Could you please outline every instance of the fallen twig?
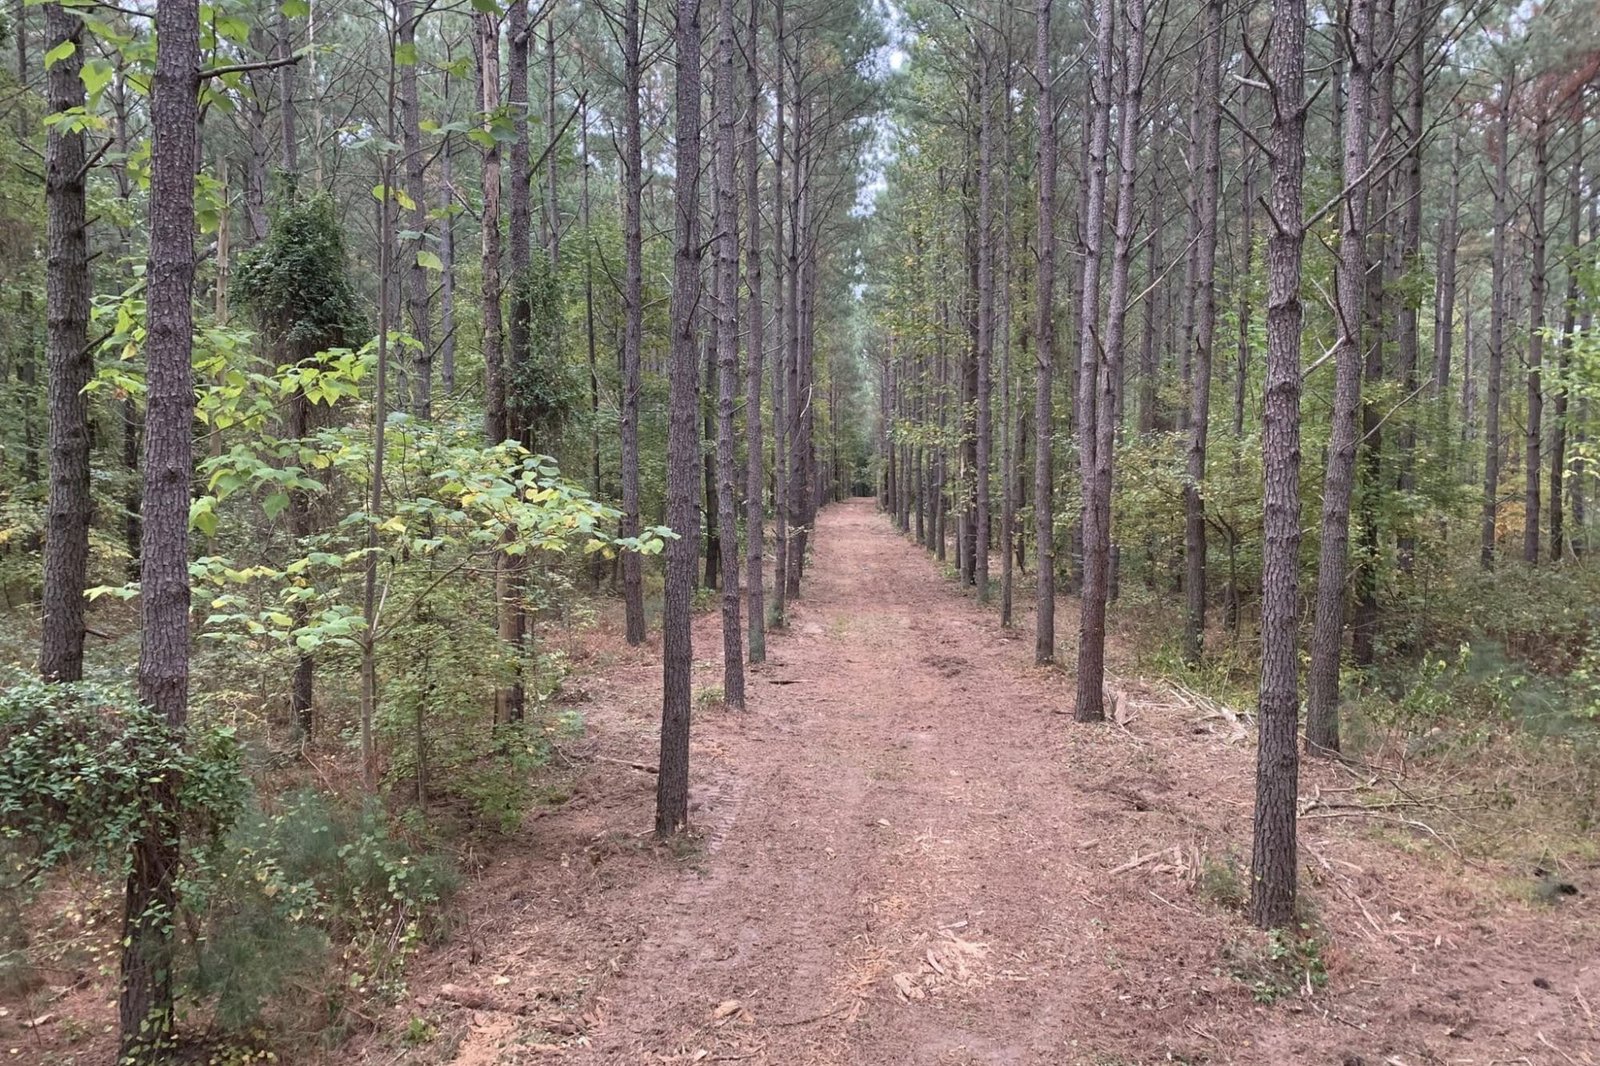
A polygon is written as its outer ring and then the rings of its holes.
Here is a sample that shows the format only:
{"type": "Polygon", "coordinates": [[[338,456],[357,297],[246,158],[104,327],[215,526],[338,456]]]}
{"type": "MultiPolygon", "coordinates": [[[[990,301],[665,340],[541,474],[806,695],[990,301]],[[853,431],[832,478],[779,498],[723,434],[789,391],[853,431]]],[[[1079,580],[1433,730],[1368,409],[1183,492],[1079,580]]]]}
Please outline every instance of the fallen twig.
{"type": "Polygon", "coordinates": [[[1112,876],[1120,874],[1146,864],[1166,853],[1170,849],[1165,848],[1137,857],[1108,872],[1112,876]]]}

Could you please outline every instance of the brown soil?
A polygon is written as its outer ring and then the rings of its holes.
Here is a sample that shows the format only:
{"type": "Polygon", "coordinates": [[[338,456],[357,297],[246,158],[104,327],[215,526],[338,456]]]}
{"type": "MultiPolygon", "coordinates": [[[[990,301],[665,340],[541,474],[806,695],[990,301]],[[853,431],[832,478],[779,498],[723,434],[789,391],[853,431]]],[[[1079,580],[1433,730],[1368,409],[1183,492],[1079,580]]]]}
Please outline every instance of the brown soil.
{"type": "MultiPolygon", "coordinates": [[[[589,734],[568,750],[571,799],[534,815],[517,835],[477,857],[455,934],[413,963],[409,999],[327,1061],[371,1066],[741,1062],[774,1066],[1204,1063],[1420,1066],[1425,1063],[1600,1063],[1600,937],[1593,870],[1564,873],[1582,892],[1553,907],[1532,903],[1529,866],[1462,860],[1450,845],[1401,820],[1313,811],[1302,821],[1303,885],[1322,966],[1273,963],[1271,947],[1226,901],[1248,890],[1228,862],[1248,867],[1254,765],[1247,731],[1158,687],[1117,681],[1118,722],[1086,727],[1071,721],[1071,674],[1032,665],[1032,637],[961,594],[922,550],[898,537],[867,500],[824,512],[804,596],[751,679],[748,712],[697,705],[692,759],[694,842],[672,850],[651,842],[660,649],[627,649],[609,624],[592,635],[577,682],[589,734]]],[[[721,686],[718,618],[710,611],[696,621],[696,685],[706,693],[721,686]]],[[[1355,786],[1352,772],[1319,763],[1301,775],[1305,799],[1355,786]]],[[[56,1062],[46,1036],[8,1032],[13,1061],[56,1062]]],[[[1067,604],[1058,623],[1069,659],[1075,614],[1067,604]]]]}
{"type": "MultiPolygon", "coordinates": [[[[1151,1063],[1155,1062],[1388,1064],[1600,1061],[1598,927],[1589,884],[1557,908],[1528,902],[1527,871],[1465,862],[1421,829],[1367,818],[1306,818],[1303,828],[1305,887],[1326,972],[1325,987],[1285,963],[1272,970],[1269,945],[1226,905],[1229,856],[1248,858],[1253,779],[1252,743],[1229,724],[1155,690],[1119,682],[1119,723],[1085,728],[1070,720],[1070,675],[1032,666],[1032,638],[957,592],[921,550],[899,538],[866,500],[830,508],[818,521],[817,557],[788,633],[773,636],[769,664],[753,672],[748,713],[698,708],[693,767],[697,844],[674,854],[648,844],[654,778],[625,762],[653,763],[659,675],[653,652],[623,653],[589,680],[593,754],[569,804],[534,821],[471,890],[472,932],[420,966],[412,1011],[438,1019],[443,1037],[401,1059],[466,1064],[708,1062],[784,1064],[1151,1063]],[[1273,1005],[1257,1002],[1254,980],[1277,991],[1273,1005]]],[[[717,617],[697,621],[697,684],[719,686],[717,617]]],[[[1352,785],[1348,772],[1320,765],[1303,774],[1303,795],[1352,785]]],[[[395,1044],[369,1061],[395,1062],[395,1044]]]]}

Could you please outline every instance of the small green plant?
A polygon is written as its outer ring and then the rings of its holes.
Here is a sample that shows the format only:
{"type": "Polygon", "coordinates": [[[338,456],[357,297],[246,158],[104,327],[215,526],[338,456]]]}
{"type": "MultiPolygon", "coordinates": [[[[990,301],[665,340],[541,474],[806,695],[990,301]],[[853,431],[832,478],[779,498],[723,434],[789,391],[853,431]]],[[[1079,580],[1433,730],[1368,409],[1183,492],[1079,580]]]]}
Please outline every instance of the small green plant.
{"type": "Polygon", "coordinates": [[[418,1017],[411,1017],[402,1035],[402,1039],[407,1045],[418,1046],[432,1042],[438,1035],[438,1029],[433,1023],[424,1018],[418,1017]]]}
{"type": "Polygon", "coordinates": [[[1328,977],[1322,955],[1323,947],[1308,923],[1300,923],[1296,930],[1275,929],[1252,941],[1236,942],[1223,952],[1232,964],[1231,975],[1249,987],[1256,1002],[1269,1005],[1289,996],[1310,993],[1327,985],[1328,977]]]}
{"type": "Polygon", "coordinates": [[[404,961],[439,928],[437,916],[458,882],[453,868],[443,856],[425,851],[395,833],[380,805],[372,803],[352,812],[315,793],[303,791],[268,809],[257,807],[241,818],[218,855],[186,888],[186,896],[201,916],[205,936],[195,944],[195,965],[187,986],[214,1004],[216,1022],[225,1031],[240,1032],[254,1025],[275,1003],[284,1012],[313,1007],[329,1017],[338,1017],[352,997],[398,998],[404,961]],[[326,990],[318,1004],[288,1003],[282,993],[294,987],[319,987],[326,990]]]}
{"type": "Polygon", "coordinates": [[[1241,874],[1240,861],[1236,854],[1230,852],[1222,856],[1206,855],[1198,875],[1197,888],[1202,897],[1221,907],[1232,910],[1242,910],[1248,900],[1244,879],[1241,874]]]}
{"type": "Polygon", "coordinates": [[[704,709],[721,706],[725,700],[725,693],[723,688],[719,686],[709,686],[700,690],[696,695],[696,705],[704,709]]]}

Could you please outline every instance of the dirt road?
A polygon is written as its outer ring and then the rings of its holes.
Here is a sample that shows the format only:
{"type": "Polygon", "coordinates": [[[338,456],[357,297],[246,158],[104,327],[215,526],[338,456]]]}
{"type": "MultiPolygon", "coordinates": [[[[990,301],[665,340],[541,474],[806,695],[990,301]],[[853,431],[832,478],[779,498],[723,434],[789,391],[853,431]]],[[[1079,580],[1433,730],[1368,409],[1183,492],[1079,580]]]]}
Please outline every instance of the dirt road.
{"type": "MultiPolygon", "coordinates": [[[[449,948],[419,974],[420,1001],[461,1038],[449,1060],[460,1064],[710,1062],[799,1064],[1292,1063],[1556,1062],[1600,1055],[1589,1004],[1600,1005],[1594,917],[1586,899],[1560,916],[1415,887],[1436,882],[1456,860],[1422,839],[1395,849],[1343,821],[1307,829],[1308,896],[1319,920],[1318,960],[1259,971],[1270,949],[1226,904],[1229,862],[1248,860],[1253,738],[1136,685],[1121,691],[1124,724],[1084,727],[1071,722],[1069,674],[1033,667],[1030,632],[1005,633],[993,611],[960,594],[922,550],[902,540],[866,500],[825,511],[803,599],[752,682],[748,713],[698,708],[693,768],[697,846],[675,855],[647,843],[652,778],[624,763],[652,759],[657,661],[648,653],[598,660],[587,702],[596,752],[565,807],[533,822],[511,856],[498,859],[473,891],[471,949],[449,948]]],[[[697,685],[718,685],[716,617],[703,617],[696,635],[697,685]]]]}

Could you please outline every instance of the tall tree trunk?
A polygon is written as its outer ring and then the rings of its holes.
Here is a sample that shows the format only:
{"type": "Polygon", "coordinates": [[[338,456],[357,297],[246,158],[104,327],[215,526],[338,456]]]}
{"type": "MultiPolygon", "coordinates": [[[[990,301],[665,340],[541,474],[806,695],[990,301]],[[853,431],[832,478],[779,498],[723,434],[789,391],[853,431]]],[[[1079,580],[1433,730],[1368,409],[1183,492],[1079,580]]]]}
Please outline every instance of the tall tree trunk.
{"type": "MultiPolygon", "coordinates": [[[[552,271],[559,267],[561,259],[561,241],[562,235],[558,189],[560,160],[557,149],[562,130],[557,120],[557,60],[555,40],[555,17],[559,8],[552,3],[545,21],[545,56],[546,60],[545,113],[546,145],[544,155],[546,187],[546,203],[544,215],[545,237],[545,249],[552,271]]],[[[529,187],[533,180],[530,173],[529,187]]]]}
{"type": "Polygon", "coordinates": [[[1362,363],[1362,319],[1366,289],[1367,262],[1365,240],[1367,227],[1368,113],[1374,52],[1373,29],[1373,0],[1350,0],[1348,97],[1346,106],[1339,258],[1336,267],[1337,329],[1334,406],[1325,481],[1307,699],[1306,742],[1308,752],[1339,751],[1338,686],[1348,559],[1349,511],[1358,441],[1357,413],[1360,406],[1362,363]]]}
{"type": "Polygon", "coordinates": [[[530,299],[532,227],[531,187],[533,175],[529,121],[529,53],[533,31],[529,24],[528,0],[513,0],[507,7],[506,35],[508,39],[506,104],[513,132],[509,151],[510,179],[508,249],[510,293],[507,327],[507,384],[508,437],[532,445],[525,394],[530,384],[526,379],[530,372],[532,311],[530,299]]]}
{"type": "Polygon", "coordinates": [[[667,542],[663,616],[663,699],[655,831],[662,838],[673,836],[687,828],[692,666],[691,601],[698,551],[696,464],[700,449],[698,418],[698,343],[696,320],[701,263],[700,210],[701,37],[699,0],[676,0],[674,35],[676,51],[675,252],[670,318],[672,332],[669,377],[669,424],[667,470],[667,519],[677,537],[667,542]]]}
{"type": "Polygon", "coordinates": [[[979,37],[979,75],[978,102],[979,122],[977,234],[978,250],[978,319],[975,476],[975,506],[976,524],[974,581],[980,602],[988,601],[991,515],[990,471],[993,447],[992,360],[994,337],[994,257],[992,165],[994,131],[991,79],[994,60],[990,54],[991,45],[979,37]]]}
{"type": "MultiPolygon", "coordinates": [[[[93,507],[90,476],[90,424],[86,389],[93,374],[93,354],[87,337],[91,293],[87,235],[86,164],[83,132],[66,122],[48,125],[45,153],[46,246],[46,356],[48,367],[49,440],[47,522],[43,553],[43,615],[39,669],[45,680],[74,682],[82,679],[89,538],[93,507]]],[[[85,103],[81,74],[87,37],[82,20],[57,3],[45,4],[46,42],[50,51],[66,47],[71,53],[51,64],[46,75],[49,113],[60,117],[85,103]]]]}
{"type": "Polygon", "coordinates": [[[1434,394],[1445,399],[1444,410],[1447,417],[1449,412],[1449,385],[1453,343],[1456,294],[1456,259],[1460,241],[1461,137],[1461,123],[1459,118],[1453,125],[1448,205],[1441,223],[1437,267],[1438,275],[1434,343],[1435,365],[1434,394]]]}
{"type": "Polygon", "coordinates": [[[455,279],[453,149],[451,134],[445,133],[441,150],[441,212],[439,217],[441,274],[440,291],[440,384],[447,397],[453,395],[455,387],[455,367],[456,327],[454,293],[455,279]]]}
{"type": "Polygon", "coordinates": [[[1540,554],[1543,421],[1542,367],[1547,287],[1546,257],[1548,244],[1547,219],[1548,180],[1550,163],[1550,117],[1546,106],[1542,105],[1534,130],[1534,167],[1530,202],[1531,284],[1526,386],[1527,404],[1525,431],[1523,561],[1531,565],[1537,564],[1540,554]]]}
{"type": "Polygon", "coordinates": [[[1039,0],[1035,38],[1035,76],[1038,82],[1037,114],[1038,128],[1038,186],[1037,227],[1038,261],[1036,321],[1037,355],[1034,407],[1034,505],[1036,554],[1035,627],[1036,633],[1035,662],[1041,664],[1054,662],[1055,576],[1053,470],[1053,388],[1055,341],[1054,300],[1056,249],[1054,222],[1058,163],[1055,128],[1051,34],[1053,0],[1039,0]]]}
{"type": "MultiPolygon", "coordinates": [[[[506,379],[506,437],[531,448],[534,442],[528,395],[531,383],[531,304],[530,299],[532,223],[531,196],[532,168],[528,118],[528,77],[531,28],[528,21],[528,0],[513,0],[506,9],[508,48],[506,100],[513,132],[510,150],[510,201],[508,230],[510,282],[506,379]]],[[[527,575],[526,554],[501,552],[497,582],[500,640],[515,665],[510,679],[497,693],[497,721],[516,724],[524,719],[526,698],[521,669],[527,652],[528,621],[525,606],[527,575]]],[[[503,537],[509,542],[516,536],[515,530],[508,529],[503,537]]]]}
{"type": "MultiPolygon", "coordinates": [[[[500,210],[501,159],[498,140],[489,137],[482,153],[483,207],[481,221],[481,286],[485,403],[485,435],[488,445],[497,445],[508,437],[504,359],[501,351],[502,331],[500,262],[501,251],[500,210]]],[[[500,103],[499,74],[500,36],[497,16],[491,12],[475,15],[476,31],[474,42],[477,62],[479,110],[487,116],[497,113],[500,103]]],[[[486,134],[491,132],[487,118],[483,127],[486,134]]]]}
{"type": "MultiPolygon", "coordinates": [[[[1570,537],[1571,548],[1575,558],[1584,559],[1588,548],[1588,534],[1586,518],[1586,496],[1587,464],[1585,458],[1587,439],[1587,428],[1590,423],[1591,409],[1589,397],[1585,397],[1581,403],[1575,427],[1572,432],[1574,451],[1571,474],[1568,482],[1574,530],[1570,537]]],[[[1588,209],[1589,240],[1593,241],[1600,232],[1600,198],[1590,197],[1588,209]]],[[[1585,301],[1578,322],[1578,330],[1584,335],[1589,335],[1594,323],[1592,302],[1585,301]]]]}
{"type": "Polygon", "coordinates": [[[1104,720],[1104,653],[1109,571],[1112,468],[1114,445],[1114,389],[1119,373],[1133,223],[1133,186],[1143,74],[1144,18],[1142,3],[1131,4],[1125,12],[1130,33],[1124,51],[1126,67],[1121,113],[1119,200],[1114,229],[1114,256],[1106,334],[1103,346],[1099,330],[1099,280],[1110,120],[1115,9],[1111,0],[1098,0],[1093,126],[1090,141],[1089,191],[1083,229],[1086,252],[1080,330],[1079,433],[1083,494],[1084,583],[1081,598],[1075,717],[1080,723],[1104,720]]]}
{"type": "MultiPolygon", "coordinates": [[[[1394,292],[1390,282],[1396,272],[1391,252],[1398,246],[1391,220],[1391,196],[1396,176],[1388,169],[1369,183],[1365,319],[1366,323],[1360,430],[1358,456],[1363,473],[1358,490],[1360,546],[1354,568],[1354,608],[1352,614],[1352,659],[1361,668],[1374,662],[1379,610],[1377,600],[1378,568],[1380,561],[1380,502],[1384,485],[1382,430],[1385,420],[1377,398],[1386,373],[1385,347],[1394,318],[1390,310],[1394,292]]],[[[1395,14],[1396,0],[1375,0],[1372,84],[1372,131],[1370,143],[1383,151],[1375,162],[1384,166],[1395,153],[1391,140],[1395,132],[1394,86],[1396,61],[1395,14]]]]}
{"type": "Polygon", "coordinates": [[[774,181],[773,213],[774,223],[773,259],[774,263],[774,306],[778,337],[772,382],[773,448],[774,567],[772,625],[781,629],[786,623],[788,552],[788,477],[787,438],[790,423],[788,411],[788,371],[790,327],[786,246],[787,240],[784,223],[787,205],[785,179],[788,66],[784,0],[774,0],[776,36],[774,181]]]}
{"type": "Polygon", "coordinates": [[[1569,243],[1571,251],[1563,310],[1559,371],[1551,399],[1552,433],[1549,484],[1550,558],[1552,562],[1561,562],[1565,547],[1564,486],[1565,482],[1569,400],[1567,388],[1576,336],[1576,312],[1580,297],[1579,272],[1576,265],[1583,238],[1582,230],[1583,210],[1584,113],[1581,107],[1574,127],[1574,144],[1568,179],[1569,243]]]}
{"type": "MultiPolygon", "coordinates": [[[[639,402],[642,385],[641,363],[643,326],[642,279],[642,132],[640,106],[642,71],[640,0],[624,0],[624,46],[623,231],[625,259],[623,293],[625,323],[623,335],[620,430],[622,501],[621,531],[624,538],[636,538],[641,530],[639,456],[639,402]]],[[[645,640],[642,557],[637,550],[625,550],[622,561],[626,640],[635,647],[645,640]]]]}
{"type": "MultiPolygon", "coordinates": [[[[788,288],[786,338],[788,350],[785,356],[787,449],[784,461],[787,467],[787,498],[785,506],[788,513],[789,550],[785,574],[786,600],[798,598],[805,548],[805,502],[807,490],[804,474],[804,435],[802,423],[801,350],[802,303],[805,292],[801,268],[801,245],[806,224],[806,207],[810,173],[805,150],[808,133],[797,98],[795,104],[793,189],[790,206],[786,277],[788,288]]],[[[800,42],[796,42],[796,67],[799,63],[800,42]]]]}
{"type": "MultiPolygon", "coordinates": [[[[592,224],[590,185],[589,125],[590,113],[586,89],[579,97],[580,123],[580,207],[584,241],[583,267],[585,331],[590,401],[589,414],[591,495],[597,500],[603,496],[600,428],[600,383],[598,369],[597,337],[594,278],[595,240],[592,224]]],[[[602,575],[601,557],[597,556],[591,570],[594,586],[598,590],[602,575]]]]}
{"type": "Polygon", "coordinates": [[[746,506],[748,659],[752,664],[765,662],[764,533],[764,444],[761,405],[765,355],[763,286],[760,147],[759,130],[763,92],[759,62],[760,0],[750,0],[747,19],[746,69],[747,109],[745,120],[745,195],[748,217],[746,234],[747,354],[745,414],[747,446],[746,506]]]}
{"type": "Polygon", "coordinates": [[[1298,663],[1300,504],[1301,283],[1304,152],[1305,0],[1272,0],[1272,29],[1267,63],[1273,116],[1269,143],[1270,203],[1267,255],[1267,359],[1264,411],[1264,521],[1258,749],[1252,849],[1250,918],[1259,929],[1286,928],[1294,921],[1297,895],[1298,663]]]}
{"type": "Polygon", "coordinates": [[[406,191],[412,203],[409,213],[408,228],[412,234],[408,242],[408,264],[405,275],[407,312],[411,334],[415,342],[411,395],[413,416],[425,421],[431,418],[433,351],[430,311],[431,276],[422,261],[422,253],[428,251],[427,236],[429,214],[425,178],[425,164],[420,127],[420,101],[416,49],[416,32],[420,16],[416,14],[412,0],[397,0],[396,17],[400,44],[405,53],[399,62],[401,126],[406,191]]]}
{"type": "MultiPolygon", "coordinates": [[[[700,312],[710,321],[706,333],[701,397],[702,439],[708,443],[717,441],[716,402],[718,383],[717,353],[719,348],[720,324],[717,310],[720,305],[720,274],[714,248],[718,238],[713,236],[713,261],[708,282],[708,307],[700,312]]],[[[708,590],[718,589],[720,581],[721,545],[719,517],[720,513],[716,449],[714,445],[701,456],[701,484],[703,493],[704,551],[704,575],[702,586],[708,590]]],[[[720,193],[713,176],[710,212],[706,220],[714,230],[720,214],[719,203],[720,193]]]]}
{"type": "Polygon", "coordinates": [[[293,183],[299,174],[299,144],[297,128],[297,107],[294,63],[290,61],[294,51],[292,21],[280,8],[276,16],[276,57],[281,63],[277,70],[277,84],[279,99],[279,117],[281,137],[281,163],[285,176],[293,183]]]}
{"type": "Polygon", "coordinates": [[[738,349],[738,199],[735,165],[738,149],[734,79],[735,25],[733,0],[719,0],[717,49],[713,99],[716,112],[715,182],[718,190],[716,232],[718,347],[717,467],[722,581],[721,599],[724,663],[724,701],[730,708],[743,709],[746,701],[741,624],[740,562],[738,545],[734,405],[739,390],[738,349]]]}
{"type": "Polygon", "coordinates": [[[1516,73],[1514,64],[1504,73],[1498,107],[1493,215],[1493,234],[1491,252],[1491,313],[1485,409],[1483,492],[1480,546],[1480,565],[1484,570],[1492,569],[1495,562],[1500,464],[1500,407],[1505,347],[1506,293],[1506,251],[1508,230],[1511,224],[1509,205],[1509,170],[1511,107],[1516,73]]]}
{"type": "Polygon", "coordinates": [[[1203,652],[1207,605],[1206,572],[1207,545],[1204,492],[1216,310],[1215,270],[1220,169],[1220,98],[1221,0],[1207,0],[1203,45],[1201,51],[1199,158],[1193,171],[1196,179],[1197,242],[1195,253],[1197,287],[1191,298],[1196,305],[1192,371],[1190,380],[1191,400],[1184,494],[1185,510],[1185,563],[1186,621],[1184,635],[1184,655],[1190,663],[1198,663],[1203,652]]]}
{"type": "MultiPolygon", "coordinates": [[[[1406,110],[1403,126],[1407,152],[1400,176],[1404,210],[1398,259],[1401,283],[1397,313],[1399,372],[1404,391],[1397,440],[1400,468],[1398,486],[1403,498],[1408,498],[1416,489],[1415,457],[1416,425],[1412,400],[1418,392],[1420,349],[1419,324],[1420,295],[1412,281],[1421,261],[1422,209],[1422,164],[1424,136],[1426,79],[1426,0],[1409,0],[1406,59],[1406,110]]],[[[1397,565],[1402,573],[1411,574],[1415,565],[1416,539],[1408,521],[1397,538],[1397,565]]]]}
{"type": "Polygon", "coordinates": [[[1198,291],[1202,280],[1199,269],[1199,252],[1201,221],[1199,191],[1202,180],[1202,148],[1207,74],[1203,58],[1196,64],[1194,86],[1190,102],[1185,161],[1189,172],[1185,192],[1185,212],[1187,227],[1184,247],[1185,271],[1179,356],[1180,402],[1178,406],[1178,430],[1188,432],[1192,418],[1195,369],[1193,363],[1198,291]]]}
{"type": "Polygon", "coordinates": [[[948,482],[949,450],[946,437],[948,423],[949,373],[947,341],[950,320],[948,299],[942,295],[938,302],[939,327],[935,341],[937,356],[937,387],[938,409],[937,420],[939,445],[937,461],[934,525],[935,558],[941,562],[946,561],[948,556],[947,534],[949,503],[947,498],[948,482]]]}
{"type": "MultiPolygon", "coordinates": [[[[156,12],[157,51],[150,116],[153,140],[149,204],[149,253],[146,268],[146,343],[147,388],[140,599],[141,644],[137,674],[139,699],[167,723],[180,743],[186,730],[189,683],[189,512],[193,468],[192,439],[195,401],[192,381],[194,181],[197,166],[199,15],[197,0],[170,0],[156,12]]],[[[151,816],[135,841],[126,889],[119,1008],[121,1058],[143,1066],[165,1061],[173,1023],[173,922],[179,861],[177,782],[168,776],[150,785],[151,816]]]]}
{"type": "MultiPolygon", "coordinates": [[[[1001,531],[1002,557],[1001,622],[1006,628],[1012,624],[1015,531],[1017,503],[1013,426],[1013,391],[1011,349],[1011,183],[1003,173],[1001,195],[1001,230],[998,242],[998,291],[996,295],[996,310],[992,331],[998,333],[1001,359],[1001,447],[1000,470],[1003,494],[1001,531]]],[[[1007,55],[1004,65],[1000,99],[1005,102],[1005,117],[1001,132],[1001,159],[1009,159],[1012,145],[1011,109],[1011,64],[1007,55]]]]}
{"type": "Polygon", "coordinates": [[[1159,368],[1157,356],[1158,337],[1162,328],[1160,295],[1165,222],[1164,217],[1165,207],[1161,185],[1161,123],[1155,122],[1151,138],[1149,192],[1150,229],[1146,247],[1146,283],[1150,290],[1144,298],[1142,333],[1139,363],[1139,389],[1137,414],[1137,432],[1142,436],[1154,432],[1158,421],[1157,409],[1159,368]]]}

